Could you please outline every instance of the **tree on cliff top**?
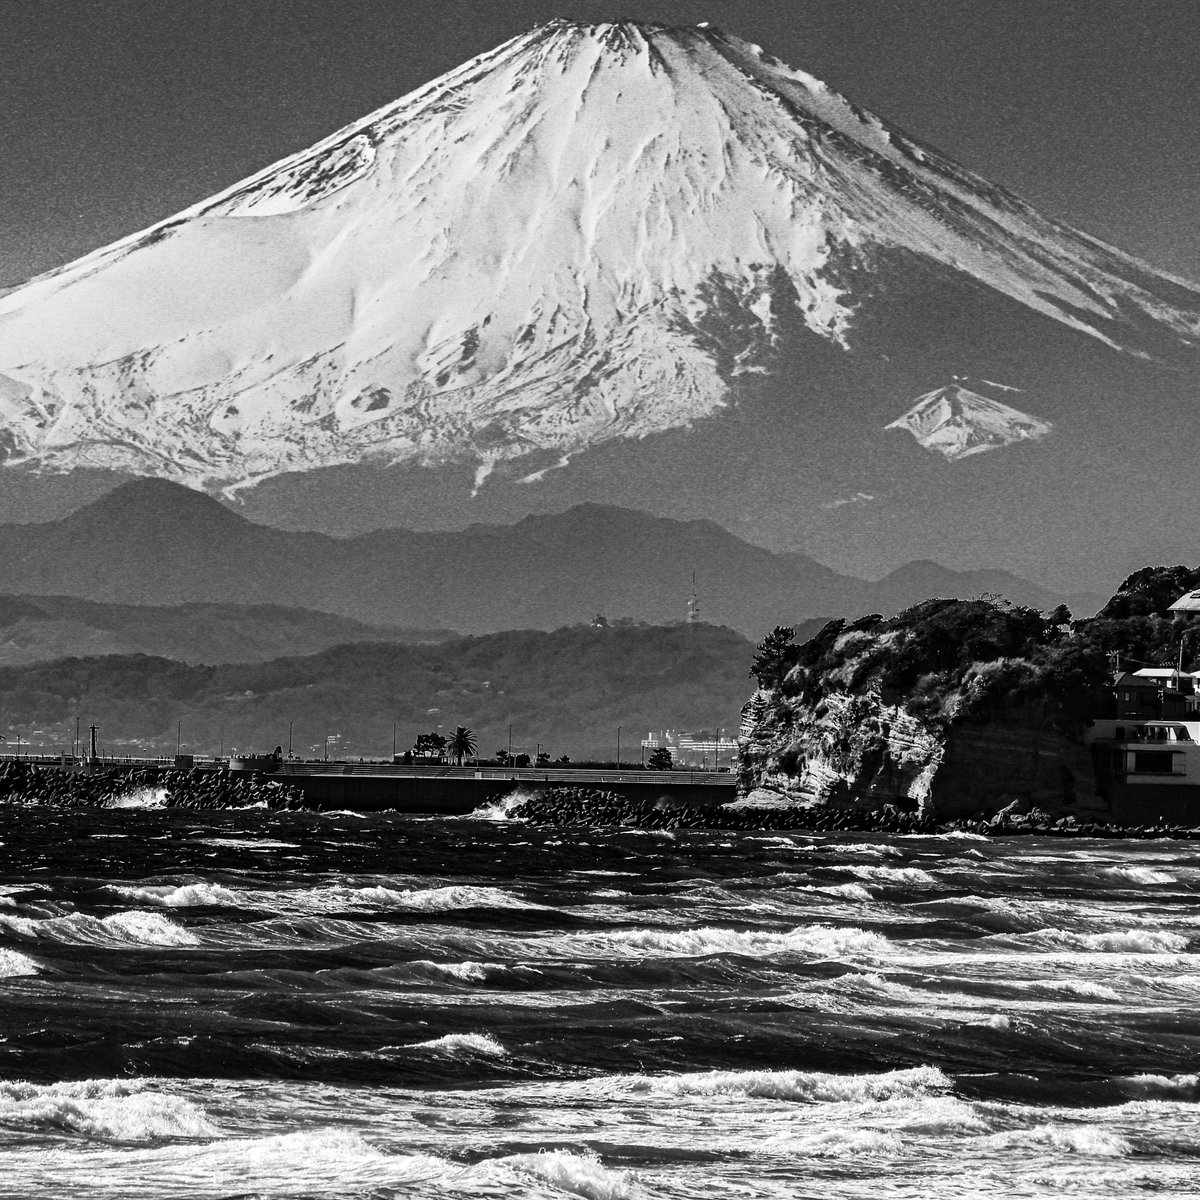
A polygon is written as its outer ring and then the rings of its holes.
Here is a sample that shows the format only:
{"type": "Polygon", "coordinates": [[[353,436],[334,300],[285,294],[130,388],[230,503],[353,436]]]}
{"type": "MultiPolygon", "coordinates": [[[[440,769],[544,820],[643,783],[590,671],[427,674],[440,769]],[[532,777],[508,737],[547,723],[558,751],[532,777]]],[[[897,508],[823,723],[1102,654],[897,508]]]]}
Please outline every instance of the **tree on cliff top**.
{"type": "Polygon", "coordinates": [[[797,648],[794,644],[794,631],[792,627],[776,626],[760,641],[751,665],[750,674],[757,679],[760,687],[766,689],[777,687],[796,660],[797,648]]]}

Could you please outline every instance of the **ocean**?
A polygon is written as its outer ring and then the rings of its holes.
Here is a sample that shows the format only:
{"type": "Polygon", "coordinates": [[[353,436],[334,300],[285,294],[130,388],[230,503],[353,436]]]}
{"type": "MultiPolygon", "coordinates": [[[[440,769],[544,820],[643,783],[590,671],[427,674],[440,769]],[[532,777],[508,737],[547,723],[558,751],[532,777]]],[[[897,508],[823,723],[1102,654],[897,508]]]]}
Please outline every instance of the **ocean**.
{"type": "Polygon", "coordinates": [[[529,827],[496,808],[467,818],[163,809],[145,792],[117,810],[0,807],[0,1140],[0,1197],[224,1197],[821,1198],[1200,1195],[1200,907],[1200,862],[1194,842],[888,837],[529,827]]]}

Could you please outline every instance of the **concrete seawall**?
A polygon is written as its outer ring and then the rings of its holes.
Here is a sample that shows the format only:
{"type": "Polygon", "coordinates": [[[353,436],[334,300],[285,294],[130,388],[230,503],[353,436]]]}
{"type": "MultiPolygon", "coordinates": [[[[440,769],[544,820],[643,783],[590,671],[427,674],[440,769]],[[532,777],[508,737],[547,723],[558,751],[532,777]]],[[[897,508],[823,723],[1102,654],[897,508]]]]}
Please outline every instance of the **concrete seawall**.
{"type": "Polygon", "coordinates": [[[593,781],[584,776],[567,782],[526,777],[483,778],[407,775],[382,775],[326,773],[294,774],[283,771],[263,777],[300,790],[308,807],[321,810],[380,811],[389,809],[402,812],[466,815],[494,798],[517,791],[534,792],[556,787],[585,787],[610,792],[630,801],[711,807],[734,799],[735,792],[732,777],[728,784],[652,781],[593,781]]]}

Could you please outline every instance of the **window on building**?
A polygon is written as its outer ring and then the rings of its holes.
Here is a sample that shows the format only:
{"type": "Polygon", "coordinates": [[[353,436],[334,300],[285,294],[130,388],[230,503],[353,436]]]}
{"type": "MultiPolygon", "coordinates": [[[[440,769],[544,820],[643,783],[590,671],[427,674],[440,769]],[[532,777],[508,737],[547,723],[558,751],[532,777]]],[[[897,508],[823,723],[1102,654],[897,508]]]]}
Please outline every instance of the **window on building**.
{"type": "Polygon", "coordinates": [[[1173,763],[1174,755],[1168,752],[1139,752],[1134,752],[1134,772],[1140,774],[1152,774],[1171,775],[1175,773],[1173,763]]]}

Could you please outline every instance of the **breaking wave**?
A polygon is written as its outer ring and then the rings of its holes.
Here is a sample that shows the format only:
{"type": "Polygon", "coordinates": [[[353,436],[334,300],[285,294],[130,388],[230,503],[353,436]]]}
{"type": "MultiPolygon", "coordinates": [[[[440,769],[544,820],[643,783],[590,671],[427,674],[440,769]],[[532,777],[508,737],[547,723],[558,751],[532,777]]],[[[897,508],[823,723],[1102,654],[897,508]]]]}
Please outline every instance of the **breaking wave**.
{"type": "Polygon", "coordinates": [[[1178,882],[1175,876],[1163,871],[1144,866],[1119,866],[1106,868],[1102,872],[1105,876],[1143,886],[1166,884],[1172,884],[1178,882]]]}
{"type": "Polygon", "coordinates": [[[631,1171],[605,1167],[595,1155],[583,1155],[561,1150],[545,1150],[535,1154],[520,1154],[493,1160],[495,1164],[509,1167],[517,1172],[549,1184],[571,1195],[583,1197],[587,1200],[633,1200],[643,1194],[637,1176],[631,1171]]]}
{"type": "Polygon", "coordinates": [[[111,1141],[134,1142],[176,1137],[193,1138],[218,1136],[221,1132],[202,1109],[185,1099],[146,1089],[145,1084],[101,1079],[43,1085],[22,1082],[0,1083],[0,1125],[10,1128],[43,1131],[58,1130],[111,1141]]]}
{"type": "Polygon", "coordinates": [[[142,787],[108,799],[103,806],[111,809],[134,808],[161,808],[166,807],[167,799],[167,789],[160,787],[142,787]]]}
{"type": "Polygon", "coordinates": [[[430,1050],[449,1055],[481,1055],[489,1057],[508,1057],[509,1051],[496,1040],[486,1035],[471,1033],[458,1033],[397,1048],[430,1050]]]}
{"type": "Polygon", "coordinates": [[[40,973],[40,966],[32,959],[16,951],[8,949],[0,949],[0,978],[34,975],[40,973]]]}
{"type": "MultiPolygon", "coordinates": [[[[797,927],[785,932],[727,929],[711,927],[675,931],[669,930],[641,929],[613,932],[607,938],[617,949],[693,957],[720,954],[767,956],[778,954],[804,954],[825,957],[876,957],[888,953],[893,947],[886,937],[857,927],[838,927],[814,925],[797,927]]],[[[585,934],[577,937],[592,938],[585,934]]]]}
{"type": "Polygon", "coordinates": [[[177,885],[106,885],[106,889],[136,903],[154,904],[167,907],[216,906],[236,906],[242,902],[235,893],[220,885],[201,881],[196,883],[177,885]]]}
{"type": "Polygon", "coordinates": [[[67,916],[40,919],[0,915],[0,927],[23,936],[75,945],[132,944],[175,946],[199,945],[199,939],[187,929],[169,920],[161,914],[133,910],[98,918],[76,912],[67,916]]]}
{"type": "Polygon", "coordinates": [[[1111,1131],[1087,1126],[1069,1126],[1041,1125],[1030,1129],[1009,1131],[992,1134],[983,1139],[984,1143],[994,1148],[1011,1149],[1025,1149],[1035,1146],[1044,1146],[1061,1152],[1101,1157],[1123,1157],[1132,1153],[1134,1148],[1128,1140],[1111,1131]]]}
{"type": "Polygon", "coordinates": [[[843,1075],[818,1072],[784,1071],[716,1071],[661,1077],[633,1077],[628,1085],[631,1090],[681,1096],[717,1095],[824,1103],[862,1103],[947,1094],[953,1081],[936,1067],[918,1067],[875,1074],[843,1075]]]}

